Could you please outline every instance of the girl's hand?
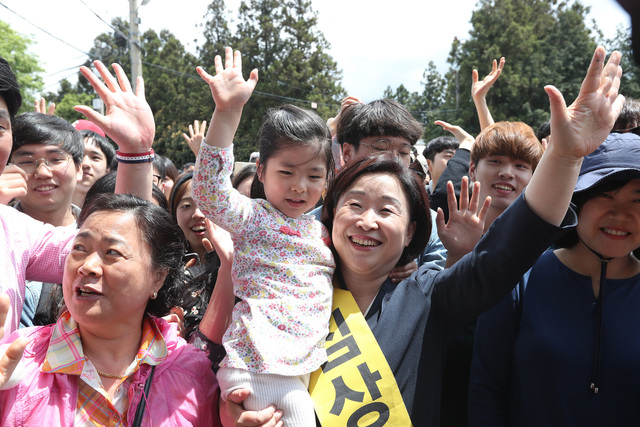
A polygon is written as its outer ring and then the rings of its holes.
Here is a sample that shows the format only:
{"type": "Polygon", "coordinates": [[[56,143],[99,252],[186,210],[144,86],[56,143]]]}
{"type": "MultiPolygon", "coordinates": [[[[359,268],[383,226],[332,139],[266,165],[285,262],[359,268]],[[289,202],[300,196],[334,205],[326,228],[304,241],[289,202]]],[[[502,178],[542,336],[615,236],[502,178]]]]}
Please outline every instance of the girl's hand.
{"type": "Polygon", "coordinates": [[[242,74],[242,63],[240,51],[233,51],[231,47],[225,47],[225,63],[223,68],[221,56],[217,55],[215,58],[215,67],[216,75],[212,76],[205,71],[202,67],[197,67],[197,71],[210,87],[216,107],[216,111],[240,111],[249,99],[258,81],[258,69],[252,70],[249,79],[245,81],[242,74]]]}
{"type": "Polygon", "coordinates": [[[283,427],[283,422],[281,419],[283,415],[282,411],[277,409],[272,405],[260,411],[245,411],[241,403],[249,396],[249,391],[245,389],[237,389],[230,393],[226,402],[219,398],[219,411],[222,425],[226,427],[247,426],[278,427],[283,427]]]}
{"type": "Polygon", "coordinates": [[[462,177],[460,196],[460,208],[458,206],[452,181],[447,182],[449,213],[449,220],[447,224],[444,223],[444,214],[442,209],[438,209],[436,221],[439,236],[448,253],[445,267],[450,267],[467,253],[471,252],[484,233],[484,224],[491,202],[491,198],[487,197],[481,207],[479,207],[480,183],[475,181],[471,201],[469,201],[468,182],[468,177],[462,177]]]}

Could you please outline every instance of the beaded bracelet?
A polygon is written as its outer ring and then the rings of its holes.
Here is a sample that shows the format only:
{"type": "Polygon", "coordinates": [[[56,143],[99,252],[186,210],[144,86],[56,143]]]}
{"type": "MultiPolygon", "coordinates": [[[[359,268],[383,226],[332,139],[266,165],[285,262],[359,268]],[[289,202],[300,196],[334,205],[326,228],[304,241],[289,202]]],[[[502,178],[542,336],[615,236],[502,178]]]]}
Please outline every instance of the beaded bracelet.
{"type": "Polygon", "coordinates": [[[116,151],[116,158],[118,162],[123,163],[141,163],[152,162],[155,156],[153,148],[149,152],[137,153],[121,153],[120,151],[116,151]]]}

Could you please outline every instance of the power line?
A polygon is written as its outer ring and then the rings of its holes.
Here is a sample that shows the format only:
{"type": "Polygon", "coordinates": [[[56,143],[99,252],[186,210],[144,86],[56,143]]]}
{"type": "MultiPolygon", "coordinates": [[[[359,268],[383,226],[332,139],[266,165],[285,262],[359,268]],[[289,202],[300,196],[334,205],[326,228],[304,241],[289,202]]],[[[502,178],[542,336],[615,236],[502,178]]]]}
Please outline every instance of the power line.
{"type": "Polygon", "coordinates": [[[117,31],[119,31],[109,23],[105,21],[102,17],[89,6],[86,4],[84,0],[78,0],[87,7],[97,18],[111,28],[112,30],[117,31]]]}
{"type": "Polygon", "coordinates": [[[41,31],[55,39],[76,50],[91,58],[92,56],[91,54],[84,51],[70,44],[56,36],[47,31],[39,26],[33,23],[4,4],[4,3],[0,2],[0,5],[20,18],[29,24],[35,27],[41,31]]]}

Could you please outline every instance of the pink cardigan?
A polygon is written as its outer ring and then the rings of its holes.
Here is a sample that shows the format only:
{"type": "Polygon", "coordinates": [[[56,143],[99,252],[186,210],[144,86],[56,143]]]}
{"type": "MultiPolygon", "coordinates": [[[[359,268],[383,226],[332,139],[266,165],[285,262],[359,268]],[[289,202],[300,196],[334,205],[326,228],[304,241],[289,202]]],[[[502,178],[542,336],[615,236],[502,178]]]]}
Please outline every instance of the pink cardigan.
{"type": "MultiPolygon", "coordinates": [[[[142,426],[221,426],[217,408],[218,387],[216,379],[211,369],[211,363],[203,352],[186,343],[177,333],[176,327],[160,319],[154,319],[166,342],[168,351],[167,359],[157,366],[152,382],[143,419],[142,426]]],[[[26,373],[21,383],[11,389],[0,391],[0,425],[23,426],[73,426],[76,407],[79,376],[56,373],[45,373],[40,371],[45,359],[53,326],[19,329],[7,339],[6,344],[26,335],[30,340],[22,360],[26,373]]],[[[137,406],[143,393],[144,384],[150,372],[150,365],[143,364],[134,375],[129,391],[129,407],[127,417],[129,425],[133,422],[137,406]]]]}

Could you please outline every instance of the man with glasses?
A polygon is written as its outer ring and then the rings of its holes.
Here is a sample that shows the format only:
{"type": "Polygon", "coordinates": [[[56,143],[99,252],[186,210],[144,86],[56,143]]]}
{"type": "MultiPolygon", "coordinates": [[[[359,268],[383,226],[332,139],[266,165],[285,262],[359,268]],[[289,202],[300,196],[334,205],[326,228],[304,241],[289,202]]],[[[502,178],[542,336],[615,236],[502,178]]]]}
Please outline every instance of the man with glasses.
{"type": "MultiPolygon", "coordinates": [[[[423,127],[411,114],[405,107],[393,100],[387,99],[380,99],[367,104],[355,103],[346,106],[341,110],[337,126],[337,138],[342,148],[343,160],[347,164],[380,152],[393,152],[408,168],[411,163],[414,146],[423,133],[423,127]]],[[[446,261],[446,250],[439,239],[435,222],[435,212],[432,211],[432,230],[429,242],[419,260],[420,265],[428,264],[435,269],[443,269],[446,261]]],[[[390,279],[397,283],[409,276],[418,267],[414,261],[404,266],[397,267],[391,272],[390,279]]]]}
{"type": "MultiPolygon", "coordinates": [[[[72,200],[77,183],[83,178],[82,165],[84,146],[80,133],[69,123],[60,117],[34,112],[29,112],[17,116],[14,121],[13,130],[13,144],[9,162],[22,170],[25,174],[27,191],[25,195],[18,197],[14,207],[33,218],[52,225],[76,229],[76,218],[80,211],[79,207],[72,204],[72,200]]],[[[43,324],[35,319],[37,314],[45,315],[46,321],[52,320],[48,314],[49,309],[46,304],[52,292],[56,292],[56,284],[37,281],[27,281],[25,287],[25,296],[22,314],[20,319],[21,327],[43,324]]]]}
{"type": "Polygon", "coordinates": [[[35,112],[27,112],[16,117],[13,127],[13,143],[10,162],[24,171],[26,175],[27,187],[27,194],[17,198],[16,208],[35,219],[57,226],[75,226],[75,218],[80,209],[72,204],[72,199],[77,183],[82,177],[82,165],[84,146],[81,135],[70,123],[58,117],[35,112]]]}
{"type": "Polygon", "coordinates": [[[413,147],[422,134],[423,129],[421,124],[415,119],[405,107],[395,101],[388,99],[383,99],[364,104],[356,103],[349,105],[341,111],[337,129],[337,138],[342,148],[344,162],[348,163],[378,152],[394,152],[408,167],[412,161],[411,156],[413,147]]]}

